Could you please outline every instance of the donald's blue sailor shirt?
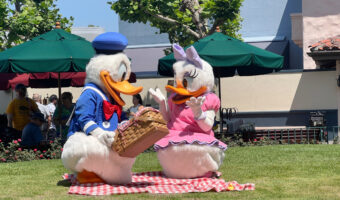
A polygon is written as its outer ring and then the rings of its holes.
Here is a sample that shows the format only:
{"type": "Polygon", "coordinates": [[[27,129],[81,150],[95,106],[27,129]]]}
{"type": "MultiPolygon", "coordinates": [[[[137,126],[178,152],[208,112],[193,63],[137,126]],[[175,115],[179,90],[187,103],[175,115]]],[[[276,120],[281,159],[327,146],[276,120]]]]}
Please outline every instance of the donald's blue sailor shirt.
{"type": "Polygon", "coordinates": [[[118,116],[116,111],[108,121],[105,119],[103,111],[103,100],[110,101],[108,97],[105,94],[98,86],[93,83],[87,83],[84,87],[83,91],[80,96],[76,103],[75,110],[71,120],[70,125],[68,136],[69,137],[76,132],[83,132],[88,135],[90,132],[99,127],[103,129],[103,130],[112,131],[116,130],[118,125],[118,116]]]}

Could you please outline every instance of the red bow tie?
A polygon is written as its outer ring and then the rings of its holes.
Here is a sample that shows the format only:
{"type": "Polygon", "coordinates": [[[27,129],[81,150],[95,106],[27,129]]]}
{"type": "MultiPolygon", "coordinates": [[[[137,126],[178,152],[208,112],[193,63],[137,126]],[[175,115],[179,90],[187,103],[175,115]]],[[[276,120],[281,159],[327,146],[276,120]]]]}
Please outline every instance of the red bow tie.
{"type": "Polygon", "coordinates": [[[122,110],[121,106],[117,105],[114,105],[112,104],[108,101],[104,100],[103,103],[103,109],[104,115],[106,120],[109,120],[112,116],[114,112],[117,112],[118,117],[119,121],[120,121],[122,110]]]}

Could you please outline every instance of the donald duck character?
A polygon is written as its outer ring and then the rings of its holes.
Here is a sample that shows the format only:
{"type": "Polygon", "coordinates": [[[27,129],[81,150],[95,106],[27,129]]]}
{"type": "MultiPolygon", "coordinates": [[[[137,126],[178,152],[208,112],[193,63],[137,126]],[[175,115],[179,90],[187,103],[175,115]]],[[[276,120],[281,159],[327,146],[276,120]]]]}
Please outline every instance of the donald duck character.
{"type": "Polygon", "coordinates": [[[73,116],[70,123],[68,138],[64,146],[61,158],[65,167],[77,175],[77,179],[80,183],[103,182],[110,184],[123,184],[131,182],[131,169],[134,162],[135,158],[120,157],[116,152],[112,150],[111,146],[114,141],[115,131],[121,119],[122,107],[126,103],[121,99],[120,94],[133,95],[142,91],[142,87],[134,87],[128,81],[131,71],[129,58],[122,52],[127,45],[127,39],[123,35],[113,32],[108,32],[100,35],[95,38],[92,44],[96,51],[97,55],[91,59],[86,68],[86,76],[84,88],[76,104],[73,116]]]}
{"type": "Polygon", "coordinates": [[[190,47],[186,51],[180,46],[175,44],[173,47],[174,56],[177,62],[173,66],[174,71],[175,87],[167,85],[166,90],[171,93],[167,103],[164,96],[158,88],[155,90],[151,88],[148,90],[159,105],[160,111],[167,122],[167,126],[169,130],[169,134],[157,142],[153,147],[156,149],[158,158],[166,176],[173,178],[213,177],[217,175],[217,171],[221,165],[225,156],[224,152],[227,148],[227,145],[216,139],[212,130],[216,113],[220,106],[220,100],[212,91],[214,84],[214,77],[212,68],[210,64],[200,58],[194,47],[190,47]]]}

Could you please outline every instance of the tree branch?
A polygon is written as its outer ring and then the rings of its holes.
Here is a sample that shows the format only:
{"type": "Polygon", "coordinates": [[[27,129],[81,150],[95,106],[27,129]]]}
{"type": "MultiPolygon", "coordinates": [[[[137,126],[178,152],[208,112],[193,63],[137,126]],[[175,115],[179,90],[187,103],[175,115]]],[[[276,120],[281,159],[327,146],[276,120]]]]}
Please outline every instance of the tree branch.
{"type": "Polygon", "coordinates": [[[145,11],[146,13],[157,18],[161,20],[169,23],[178,25],[184,27],[188,33],[189,33],[195,37],[199,39],[200,39],[200,34],[199,34],[190,28],[188,25],[182,24],[177,21],[173,19],[159,14],[155,14],[151,13],[146,10],[145,11]]]}

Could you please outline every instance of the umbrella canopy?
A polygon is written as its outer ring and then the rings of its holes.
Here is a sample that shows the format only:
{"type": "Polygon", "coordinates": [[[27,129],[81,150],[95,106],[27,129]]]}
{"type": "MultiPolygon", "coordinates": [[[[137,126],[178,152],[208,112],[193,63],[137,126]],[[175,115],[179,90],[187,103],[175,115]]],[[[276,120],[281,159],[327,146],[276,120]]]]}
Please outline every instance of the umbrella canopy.
{"type": "Polygon", "coordinates": [[[0,53],[0,72],[30,73],[41,72],[84,72],[86,65],[95,54],[95,52],[90,42],[79,36],[71,34],[61,29],[54,29],[31,40],[19,45],[6,50],[0,53]]]}
{"type": "MultiPolygon", "coordinates": [[[[25,85],[26,87],[37,88],[49,88],[58,87],[58,73],[50,72],[44,73],[25,73],[21,74],[17,73],[0,73],[0,90],[6,90],[11,88],[14,89],[16,85],[20,83],[25,85]]],[[[61,72],[60,75],[60,79],[61,87],[70,87],[68,86],[77,87],[81,87],[84,85],[84,81],[86,76],[86,72],[61,72]]]]}
{"type": "MultiPolygon", "coordinates": [[[[214,72],[217,77],[230,77],[235,75],[236,71],[239,75],[243,76],[264,74],[279,70],[283,67],[284,57],[268,51],[264,50],[241,41],[218,32],[216,32],[198,41],[193,44],[200,57],[212,65],[214,72]]],[[[158,65],[158,74],[166,76],[173,76],[172,64],[176,62],[173,53],[159,59],[158,65]]],[[[192,45],[185,47],[185,49],[191,46],[192,45]]]]}
{"type": "MultiPolygon", "coordinates": [[[[0,73],[0,90],[6,90],[11,88],[14,89],[17,84],[21,83],[28,87],[35,88],[51,88],[58,87],[58,73],[52,72],[46,72],[44,73],[25,73],[21,74],[17,73],[0,73]]],[[[61,87],[83,87],[85,82],[86,74],[85,72],[60,72],[60,83],[61,87]]],[[[136,83],[136,74],[131,71],[130,77],[128,81],[131,83],[136,83]]]]}

